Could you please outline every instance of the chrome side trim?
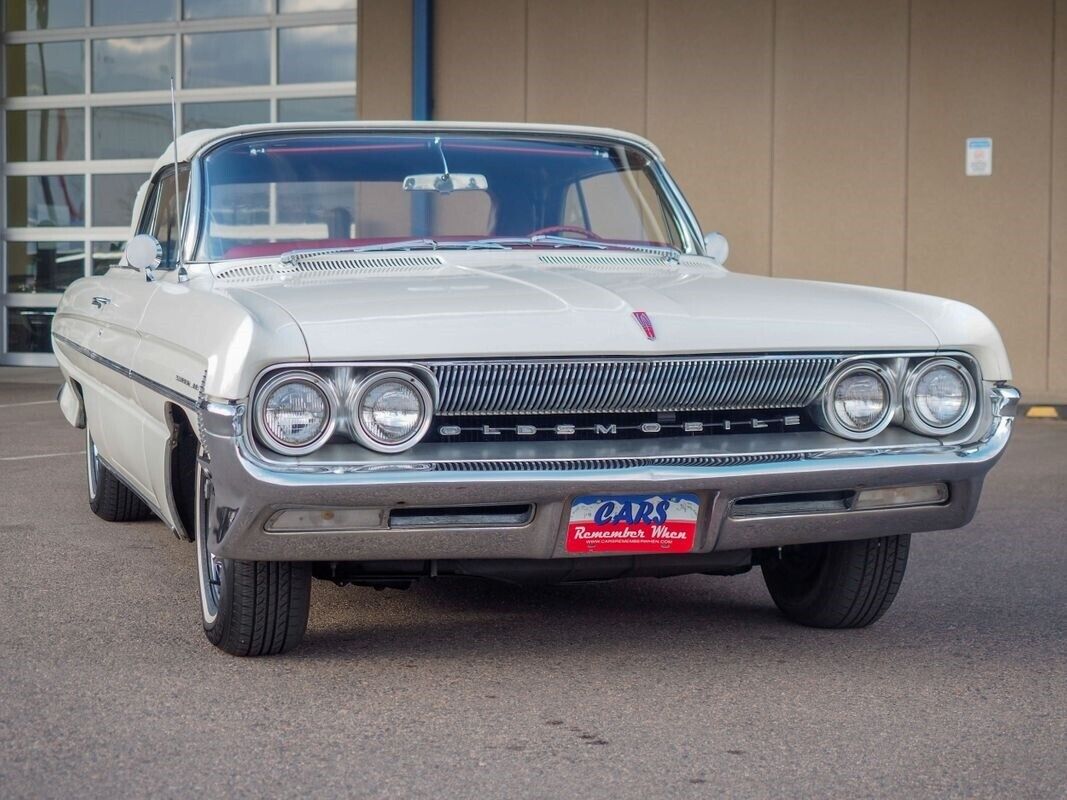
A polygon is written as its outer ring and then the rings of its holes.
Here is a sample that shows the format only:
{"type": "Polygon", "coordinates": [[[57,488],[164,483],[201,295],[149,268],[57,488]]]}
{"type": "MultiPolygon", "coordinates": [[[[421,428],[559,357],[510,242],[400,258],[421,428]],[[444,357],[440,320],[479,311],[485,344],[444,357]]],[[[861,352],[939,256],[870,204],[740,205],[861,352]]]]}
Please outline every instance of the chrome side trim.
{"type": "Polygon", "coordinates": [[[97,353],[79,344],[60,334],[52,333],[54,339],[63,343],[82,355],[136,382],[154,392],[193,411],[197,411],[199,407],[198,401],[181,394],[172,389],[104,356],[97,353]]]}

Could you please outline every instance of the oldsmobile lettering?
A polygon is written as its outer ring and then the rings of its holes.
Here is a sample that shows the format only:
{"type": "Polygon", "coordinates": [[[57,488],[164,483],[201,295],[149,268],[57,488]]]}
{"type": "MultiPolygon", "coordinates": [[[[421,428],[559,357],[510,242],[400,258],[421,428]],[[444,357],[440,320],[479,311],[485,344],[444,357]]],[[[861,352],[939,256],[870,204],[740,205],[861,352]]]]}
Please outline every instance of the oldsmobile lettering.
{"type": "Polygon", "coordinates": [[[188,132],[170,145],[134,196],[129,240],[117,265],[71,284],[58,305],[50,335],[64,379],[58,400],[67,422],[84,431],[87,503],[96,516],[114,522],[157,519],[190,544],[203,630],[212,644],[234,655],[263,655],[291,650],[305,634],[313,579],[394,589],[443,574],[513,581],[597,581],[626,576],[727,575],[759,567],[773,601],[786,617],[807,626],[842,628],[868,626],[889,608],[905,569],[911,533],[963,527],[975,513],[984,480],[1006,447],[1019,397],[999,333],[980,310],[926,295],[732,273],[725,236],[705,232],[672,178],[656,145],[637,135],[609,129],[535,123],[364,122],[253,125],[188,132]]]}

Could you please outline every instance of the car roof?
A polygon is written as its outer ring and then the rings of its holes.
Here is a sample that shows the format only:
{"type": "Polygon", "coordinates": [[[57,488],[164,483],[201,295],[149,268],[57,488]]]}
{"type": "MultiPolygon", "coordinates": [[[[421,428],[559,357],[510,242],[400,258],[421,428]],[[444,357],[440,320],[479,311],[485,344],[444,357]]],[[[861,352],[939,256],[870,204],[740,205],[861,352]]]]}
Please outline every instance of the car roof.
{"type": "MultiPolygon", "coordinates": [[[[530,123],[485,122],[406,121],[348,121],[342,122],[288,123],[253,124],[222,128],[196,130],[182,135],[177,140],[178,161],[189,161],[199,152],[215,142],[235,135],[286,132],[348,131],[355,132],[374,132],[378,131],[401,132],[469,132],[506,134],[590,136],[616,140],[637,145],[649,151],[660,161],[664,160],[662,153],[652,142],[635,134],[615,129],[585,126],[530,123]]],[[[157,161],[152,173],[174,161],[174,148],[171,144],[157,161]]]]}

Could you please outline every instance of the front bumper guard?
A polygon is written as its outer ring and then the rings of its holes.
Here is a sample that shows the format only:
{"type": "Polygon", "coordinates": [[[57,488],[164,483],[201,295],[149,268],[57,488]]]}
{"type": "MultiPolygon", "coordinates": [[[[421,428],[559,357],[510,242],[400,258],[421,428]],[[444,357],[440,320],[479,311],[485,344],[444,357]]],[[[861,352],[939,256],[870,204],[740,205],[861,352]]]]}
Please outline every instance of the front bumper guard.
{"type": "Polygon", "coordinates": [[[201,505],[198,526],[207,534],[209,551],[220,557],[250,560],[363,561],[458,559],[546,559],[576,556],[563,550],[570,500],[577,496],[602,493],[622,494],[695,493],[701,498],[702,513],[694,552],[728,551],[956,528],[969,523],[975,512],[985,475],[1000,458],[1009,440],[1019,393],[1010,386],[992,388],[992,422],[985,436],[977,443],[955,446],[932,444],[868,450],[852,449],[719,457],[619,466],[626,458],[602,467],[539,468],[424,470],[285,469],[263,461],[246,446],[241,429],[242,406],[206,403],[199,413],[210,486],[201,505]],[[528,523],[513,527],[376,528],[365,530],[267,531],[267,523],[277,511],[293,508],[355,508],[386,511],[397,508],[474,506],[529,503],[536,509],[528,523]],[[737,498],[784,493],[823,492],[932,483],[948,483],[949,500],[939,505],[760,516],[731,516],[731,506],[737,498]]]}

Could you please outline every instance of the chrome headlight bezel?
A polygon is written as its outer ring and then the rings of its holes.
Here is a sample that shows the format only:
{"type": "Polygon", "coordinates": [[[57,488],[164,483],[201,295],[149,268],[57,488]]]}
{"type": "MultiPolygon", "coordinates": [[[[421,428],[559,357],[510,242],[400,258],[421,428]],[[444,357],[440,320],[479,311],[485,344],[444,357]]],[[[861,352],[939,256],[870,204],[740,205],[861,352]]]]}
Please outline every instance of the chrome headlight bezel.
{"type": "Polygon", "coordinates": [[[973,418],[978,403],[977,386],[974,378],[965,365],[955,359],[943,357],[934,357],[921,362],[910,370],[905,381],[903,394],[904,424],[909,430],[927,436],[943,436],[952,434],[964,428],[973,418]],[[968,398],[959,417],[949,425],[939,426],[928,422],[919,411],[915,399],[915,393],[919,382],[929,371],[941,367],[948,367],[961,376],[968,393],[968,398]]]}
{"type": "Polygon", "coordinates": [[[294,456],[305,455],[319,449],[333,434],[337,425],[337,413],[339,406],[339,400],[333,384],[315,373],[304,370],[284,370],[273,375],[263,382],[257,389],[253,406],[253,424],[257,438],[263,445],[280,454],[294,456]],[[287,383],[304,383],[312,386],[323,395],[328,413],[328,418],[322,429],[313,440],[303,445],[295,446],[287,444],[271,434],[264,420],[265,405],[272,392],[287,383]]]}
{"type": "Polygon", "coordinates": [[[422,440],[432,424],[435,410],[433,396],[429,388],[414,374],[399,370],[381,370],[368,373],[364,378],[352,387],[346,400],[349,423],[349,432],[357,442],[368,449],[383,453],[396,453],[410,449],[422,440]],[[361,420],[360,409],[364,396],[375,387],[387,381],[403,382],[414,390],[421,403],[421,419],[418,425],[409,436],[398,442],[383,441],[365,428],[361,420]]]}
{"type": "Polygon", "coordinates": [[[822,392],[821,399],[817,406],[822,427],[829,432],[840,437],[852,440],[865,440],[873,437],[885,430],[891,423],[899,407],[897,380],[888,368],[876,362],[863,360],[849,363],[832,375],[822,392]],[[850,426],[839,416],[834,406],[834,394],[839,384],[846,378],[860,372],[867,372],[875,376],[884,387],[886,402],[882,415],[874,426],[866,429],[857,429],[850,426]]]}

